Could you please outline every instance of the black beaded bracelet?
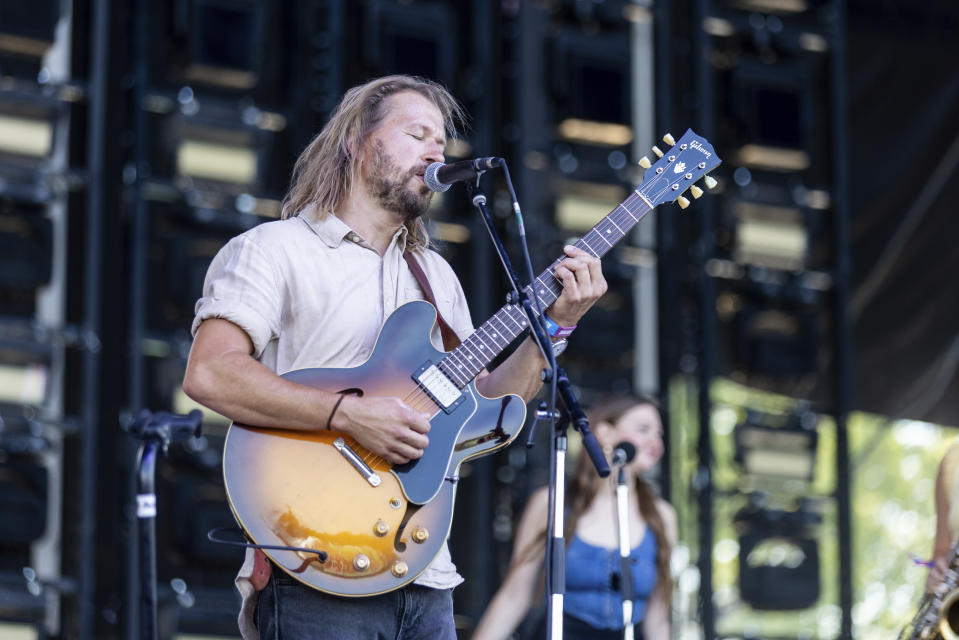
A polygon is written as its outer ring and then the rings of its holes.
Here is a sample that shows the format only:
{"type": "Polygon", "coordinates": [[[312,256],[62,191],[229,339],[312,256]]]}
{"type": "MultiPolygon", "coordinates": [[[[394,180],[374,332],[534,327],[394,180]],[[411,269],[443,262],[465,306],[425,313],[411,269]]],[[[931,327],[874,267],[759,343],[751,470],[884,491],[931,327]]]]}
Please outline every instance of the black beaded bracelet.
{"type": "Polygon", "coordinates": [[[326,429],[331,431],[331,423],[334,416],[340,404],[344,398],[346,394],[341,393],[332,410],[329,416],[328,420],[326,424],[326,429]]]}

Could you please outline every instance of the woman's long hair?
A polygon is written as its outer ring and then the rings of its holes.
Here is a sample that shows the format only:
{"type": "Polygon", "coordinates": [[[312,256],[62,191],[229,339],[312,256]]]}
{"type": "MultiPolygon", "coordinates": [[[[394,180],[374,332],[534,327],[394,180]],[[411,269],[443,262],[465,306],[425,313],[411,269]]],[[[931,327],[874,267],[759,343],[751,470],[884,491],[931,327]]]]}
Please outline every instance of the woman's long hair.
{"type": "MultiPolygon", "coordinates": [[[[656,492],[649,482],[636,475],[634,488],[641,515],[656,538],[657,546],[656,562],[657,578],[655,590],[659,592],[668,606],[672,593],[672,580],[670,569],[671,544],[666,535],[664,522],[656,504],[656,492]]],[[[571,540],[580,518],[592,502],[598,491],[607,486],[608,480],[599,477],[588,456],[583,452],[578,458],[573,476],[567,492],[568,511],[564,529],[567,542],[571,540]]],[[[601,401],[589,412],[590,424],[597,425],[604,422],[615,426],[626,412],[638,405],[650,405],[659,412],[658,403],[648,396],[618,396],[601,401]]]]}
{"type": "MultiPolygon", "coordinates": [[[[389,97],[402,91],[415,91],[432,102],[442,114],[447,135],[452,137],[457,124],[465,121],[464,112],[450,93],[435,81],[419,77],[404,75],[392,75],[379,78],[348,90],[326,124],[301,154],[295,163],[290,188],[283,202],[282,219],[297,215],[308,206],[313,206],[320,217],[324,217],[337,208],[353,187],[359,162],[357,155],[370,134],[380,123],[386,114],[385,105],[389,97]]],[[[409,243],[415,248],[429,246],[429,240],[424,223],[418,218],[406,222],[409,243]]]]}

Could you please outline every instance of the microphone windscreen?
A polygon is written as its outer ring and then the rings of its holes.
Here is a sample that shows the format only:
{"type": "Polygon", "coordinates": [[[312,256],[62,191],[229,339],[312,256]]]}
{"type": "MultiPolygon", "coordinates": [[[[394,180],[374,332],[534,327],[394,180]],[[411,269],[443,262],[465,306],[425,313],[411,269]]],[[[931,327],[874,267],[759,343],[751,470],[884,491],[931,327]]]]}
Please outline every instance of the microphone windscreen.
{"type": "Polygon", "coordinates": [[[430,190],[440,193],[447,191],[452,185],[452,183],[447,184],[440,181],[437,174],[439,170],[445,166],[444,163],[438,162],[434,162],[427,166],[423,178],[425,183],[430,190]]]}
{"type": "Polygon", "coordinates": [[[621,465],[628,463],[635,457],[636,449],[632,443],[624,441],[616,445],[613,456],[613,460],[614,464],[621,465]]]}

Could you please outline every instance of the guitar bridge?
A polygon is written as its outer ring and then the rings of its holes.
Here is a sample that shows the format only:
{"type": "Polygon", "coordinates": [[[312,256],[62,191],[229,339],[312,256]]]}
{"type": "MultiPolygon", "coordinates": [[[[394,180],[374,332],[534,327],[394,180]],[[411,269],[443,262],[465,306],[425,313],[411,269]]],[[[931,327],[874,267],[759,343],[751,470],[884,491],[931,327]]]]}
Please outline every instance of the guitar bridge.
{"type": "Polygon", "coordinates": [[[419,386],[445,413],[450,414],[464,399],[462,392],[434,363],[428,361],[413,374],[412,378],[419,386]]]}
{"type": "Polygon", "coordinates": [[[346,459],[364,478],[371,486],[376,487],[381,484],[381,479],[360,457],[345,441],[343,438],[335,438],[333,445],[346,459]]]}

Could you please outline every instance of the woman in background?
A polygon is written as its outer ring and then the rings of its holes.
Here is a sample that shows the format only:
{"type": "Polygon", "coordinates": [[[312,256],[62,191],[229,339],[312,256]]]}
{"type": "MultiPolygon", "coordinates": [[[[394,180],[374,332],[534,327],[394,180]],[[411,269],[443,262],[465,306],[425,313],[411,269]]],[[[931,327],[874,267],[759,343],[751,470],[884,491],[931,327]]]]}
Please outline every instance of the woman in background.
{"type": "MultiPolygon", "coordinates": [[[[629,526],[634,603],[633,610],[634,638],[649,640],[667,640],[670,636],[669,606],[672,584],[668,563],[676,538],[676,515],[671,505],[656,496],[652,486],[641,476],[653,469],[663,455],[663,425],[658,407],[650,398],[615,397],[601,403],[589,414],[592,431],[609,458],[617,444],[627,441],[637,449],[634,458],[624,466],[629,490],[629,526]]],[[[607,480],[599,477],[587,455],[579,455],[574,476],[568,487],[565,525],[566,553],[566,579],[564,603],[564,638],[569,640],[623,638],[622,602],[618,589],[621,564],[616,516],[615,471],[607,480]]],[[[502,640],[509,637],[543,592],[543,561],[549,511],[548,488],[538,489],[530,498],[517,529],[513,556],[508,574],[478,624],[472,640],[502,640]]]]}

